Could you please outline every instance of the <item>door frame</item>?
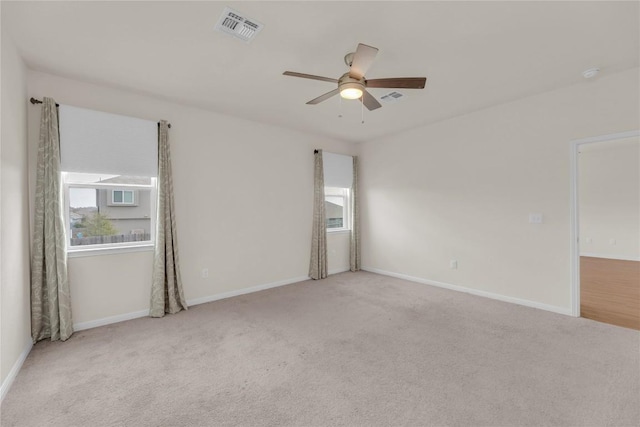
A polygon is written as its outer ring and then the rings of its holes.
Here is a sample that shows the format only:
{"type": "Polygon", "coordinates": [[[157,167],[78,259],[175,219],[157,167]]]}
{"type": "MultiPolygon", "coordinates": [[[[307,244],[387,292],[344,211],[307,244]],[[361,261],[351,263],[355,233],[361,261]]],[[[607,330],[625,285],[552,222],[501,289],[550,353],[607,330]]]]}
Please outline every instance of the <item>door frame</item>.
{"type": "Polygon", "coordinates": [[[574,140],[570,141],[570,258],[571,296],[571,314],[575,317],[580,317],[580,268],[579,223],[578,176],[579,170],[578,155],[578,151],[581,145],[610,141],[640,136],[640,130],[624,132],[597,136],[574,140]]]}

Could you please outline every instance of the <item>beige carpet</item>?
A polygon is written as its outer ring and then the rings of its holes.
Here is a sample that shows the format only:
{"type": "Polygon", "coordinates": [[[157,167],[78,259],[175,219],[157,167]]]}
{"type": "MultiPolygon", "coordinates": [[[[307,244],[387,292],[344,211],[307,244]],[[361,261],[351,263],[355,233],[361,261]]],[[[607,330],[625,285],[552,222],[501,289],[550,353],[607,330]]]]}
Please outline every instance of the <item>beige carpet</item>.
{"type": "Polygon", "coordinates": [[[640,333],[630,330],[363,272],[338,274],[322,281],[310,281],[194,307],[188,311],[161,319],[145,318],[76,333],[67,343],[41,342],[34,347],[2,405],[1,427],[18,426],[416,426],[428,425],[485,426],[639,426],[640,420],[640,333]]]}

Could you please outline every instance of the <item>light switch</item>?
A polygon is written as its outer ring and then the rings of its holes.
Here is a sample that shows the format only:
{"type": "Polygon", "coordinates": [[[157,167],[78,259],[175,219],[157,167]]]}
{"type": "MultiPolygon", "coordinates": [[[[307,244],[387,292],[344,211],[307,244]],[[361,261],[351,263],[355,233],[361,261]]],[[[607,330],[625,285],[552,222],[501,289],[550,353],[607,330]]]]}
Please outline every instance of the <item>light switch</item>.
{"type": "Polygon", "coordinates": [[[542,213],[530,213],[529,216],[529,223],[534,224],[541,224],[543,221],[543,217],[542,213]]]}

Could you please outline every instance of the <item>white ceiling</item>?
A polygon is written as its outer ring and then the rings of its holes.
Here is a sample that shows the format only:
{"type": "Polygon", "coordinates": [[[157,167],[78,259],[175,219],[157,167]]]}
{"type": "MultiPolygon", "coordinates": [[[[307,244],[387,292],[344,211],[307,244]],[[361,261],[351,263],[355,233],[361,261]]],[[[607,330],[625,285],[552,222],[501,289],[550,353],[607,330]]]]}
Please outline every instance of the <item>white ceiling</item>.
{"type": "MultiPolygon", "coordinates": [[[[6,25],[30,68],[72,78],[145,93],[223,113],[352,142],[362,142],[515,99],[572,84],[590,84],[581,77],[581,71],[596,65],[602,69],[600,77],[640,65],[639,2],[234,2],[2,2],[2,25],[6,25]],[[365,114],[365,124],[360,124],[360,104],[356,101],[343,101],[341,119],[339,96],[313,107],[304,103],[334,88],[331,83],[283,76],[285,70],[337,78],[347,70],[342,58],[361,42],[379,48],[377,59],[367,74],[367,78],[428,76],[426,90],[401,90],[407,97],[396,103],[383,103],[383,108],[365,114]],[[225,5],[231,7],[266,25],[250,45],[213,29],[225,5]]],[[[378,98],[391,90],[371,89],[372,94],[378,98]]]]}

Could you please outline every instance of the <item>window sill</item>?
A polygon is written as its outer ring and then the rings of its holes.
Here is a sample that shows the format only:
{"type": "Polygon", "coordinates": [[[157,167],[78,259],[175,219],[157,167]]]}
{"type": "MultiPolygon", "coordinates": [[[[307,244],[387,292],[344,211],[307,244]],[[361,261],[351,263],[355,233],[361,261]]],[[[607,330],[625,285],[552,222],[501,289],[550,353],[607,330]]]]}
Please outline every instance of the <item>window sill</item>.
{"type": "Polygon", "coordinates": [[[67,258],[76,258],[94,256],[109,255],[138,252],[150,252],[154,250],[154,246],[153,242],[148,244],[127,246],[109,247],[78,249],[67,249],[67,258]]]}
{"type": "Polygon", "coordinates": [[[326,229],[327,234],[337,234],[350,233],[351,231],[351,229],[326,229]]]}

